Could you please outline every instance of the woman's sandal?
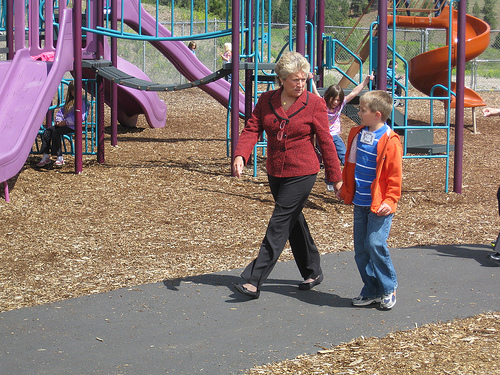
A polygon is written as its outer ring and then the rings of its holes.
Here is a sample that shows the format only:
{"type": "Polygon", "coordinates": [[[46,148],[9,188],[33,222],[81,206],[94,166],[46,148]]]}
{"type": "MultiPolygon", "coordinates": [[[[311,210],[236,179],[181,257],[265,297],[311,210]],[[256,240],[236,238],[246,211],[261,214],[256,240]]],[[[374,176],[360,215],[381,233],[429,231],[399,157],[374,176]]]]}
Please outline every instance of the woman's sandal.
{"type": "Polygon", "coordinates": [[[252,298],[255,299],[259,298],[260,294],[260,292],[259,290],[255,291],[251,291],[248,289],[242,284],[235,284],[234,287],[236,290],[237,291],[242,294],[252,298]]]}
{"type": "Polygon", "coordinates": [[[302,290],[309,290],[313,288],[315,286],[319,284],[323,281],[323,274],[318,275],[313,281],[309,282],[305,282],[305,281],[299,284],[299,289],[302,290]]]}

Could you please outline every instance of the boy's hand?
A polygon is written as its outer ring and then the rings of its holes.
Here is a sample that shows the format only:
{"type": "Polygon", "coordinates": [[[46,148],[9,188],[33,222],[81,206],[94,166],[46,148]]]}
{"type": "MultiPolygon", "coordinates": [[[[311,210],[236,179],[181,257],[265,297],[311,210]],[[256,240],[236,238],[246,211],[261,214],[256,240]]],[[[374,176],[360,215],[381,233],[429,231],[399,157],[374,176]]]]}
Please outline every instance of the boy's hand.
{"type": "Polygon", "coordinates": [[[391,213],[391,207],[386,203],[382,203],[379,208],[377,212],[377,216],[385,216],[391,213]]]}

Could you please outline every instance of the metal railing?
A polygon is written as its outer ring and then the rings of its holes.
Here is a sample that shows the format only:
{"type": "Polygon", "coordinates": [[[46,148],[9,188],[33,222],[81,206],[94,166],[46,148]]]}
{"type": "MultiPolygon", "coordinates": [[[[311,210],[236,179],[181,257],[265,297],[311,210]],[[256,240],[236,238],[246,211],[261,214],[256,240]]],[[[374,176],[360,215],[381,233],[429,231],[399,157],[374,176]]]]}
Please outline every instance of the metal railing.
{"type": "MultiPolygon", "coordinates": [[[[184,77],[152,46],[148,42],[127,40],[119,42],[119,55],[143,69],[153,81],[167,84],[180,83],[185,83],[184,77]]],[[[500,91],[500,60],[488,57],[498,53],[499,46],[494,46],[495,39],[500,30],[491,30],[490,47],[487,51],[477,58],[468,62],[466,73],[466,85],[476,91],[500,91]]],[[[396,33],[397,49],[398,53],[408,60],[419,54],[445,45],[446,32],[442,30],[425,29],[421,30],[409,29],[397,29],[396,33]]],[[[223,49],[223,44],[231,41],[230,36],[217,38],[197,41],[197,57],[208,67],[215,71],[222,67],[222,61],[219,54],[223,49]]],[[[345,44],[348,48],[361,42],[368,33],[369,28],[357,28],[353,33],[350,27],[340,27],[326,26],[325,34],[339,40],[343,40],[350,33],[350,40],[345,44]]],[[[195,22],[193,26],[188,22],[176,22],[175,27],[176,35],[188,37],[193,28],[195,33],[197,28],[205,30],[205,22],[195,22]]],[[[210,31],[224,30],[226,26],[225,20],[212,20],[207,23],[210,31]]],[[[339,82],[342,77],[340,73],[328,72],[325,85],[339,82]]],[[[272,33],[278,33],[286,25],[280,24],[273,24],[272,33]]],[[[277,56],[282,46],[281,41],[271,47],[277,56]]],[[[392,35],[388,35],[391,43],[392,35]]],[[[400,74],[404,75],[402,68],[400,74]]]]}

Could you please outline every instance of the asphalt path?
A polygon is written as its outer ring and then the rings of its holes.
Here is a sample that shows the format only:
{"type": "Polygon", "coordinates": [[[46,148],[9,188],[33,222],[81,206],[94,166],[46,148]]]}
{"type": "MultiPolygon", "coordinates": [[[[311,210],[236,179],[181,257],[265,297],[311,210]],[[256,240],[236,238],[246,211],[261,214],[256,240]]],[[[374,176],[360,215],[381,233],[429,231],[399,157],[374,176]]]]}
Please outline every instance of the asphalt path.
{"type": "Polygon", "coordinates": [[[264,285],[259,299],[251,300],[234,292],[232,284],[242,282],[239,269],[143,285],[0,313],[0,374],[187,374],[240,374],[254,366],[292,358],[348,342],[357,337],[384,336],[391,332],[410,329],[426,324],[467,317],[490,311],[500,311],[500,266],[487,258],[492,248],[485,245],[451,245],[395,249],[390,250],[398,277],[397,304],[391,311],[385,311],[373,306],[360,308],[351,306],[351,299],[359,294],[361,282],[351,251],[321,256],[325,280],[311,291],[298,291],[299,273],[293,261],[279,262],[264,285]]]}

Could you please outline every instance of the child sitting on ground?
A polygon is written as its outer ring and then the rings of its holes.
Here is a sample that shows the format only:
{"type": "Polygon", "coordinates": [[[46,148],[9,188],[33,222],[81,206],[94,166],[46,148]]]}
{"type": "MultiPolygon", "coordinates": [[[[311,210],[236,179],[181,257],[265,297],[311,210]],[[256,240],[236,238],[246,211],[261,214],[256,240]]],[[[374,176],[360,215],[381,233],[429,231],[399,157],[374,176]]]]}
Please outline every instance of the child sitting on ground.
{"type": "Polygon", "coordinates": [[[352,300],[353,306],[366,306],[378,302],[383,309],[391,309],[396,303],[397,276],[389,252],[387,242],[394,213],[401,195],[402,175],[402,159],[403,153],[400,137],[385,123],[392,110],[392,97],[388,92],[379,90],[366,93],[360,99],[360,108],[358,114],[361,120],[361,125],[350,129],[346,154],[346,164],[343,170],[343,186],[337,194],[345,203],[354,205],[354,240],[355,260],[364,285],[359,296],[352,300]]]}
{"type": "MultiPolygon", "coordinates": [[[[58,156],[54,164],[54,165],[59,167],[64,165],[64,159],[62,155],[62,149],[61,136],[75,132],[75,112],[74,108],[75,90],[74,82],[73,81],[68,84],[67,93],[64,106],[60,108],[55,117],[54,121],[55,125],[52,127],[47,127],[44,131],[41,137],[42,142],[41,151],[43,154],[42,159],[35,165],[38,167],[42,167],[52,162],[50,156],[49,152],[51,152],[52,156],[58,156]]],[[[82,120],[86,119],[87,111],[87,101],[82,96],[82,120]]]]}

